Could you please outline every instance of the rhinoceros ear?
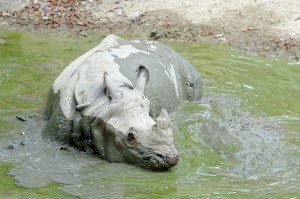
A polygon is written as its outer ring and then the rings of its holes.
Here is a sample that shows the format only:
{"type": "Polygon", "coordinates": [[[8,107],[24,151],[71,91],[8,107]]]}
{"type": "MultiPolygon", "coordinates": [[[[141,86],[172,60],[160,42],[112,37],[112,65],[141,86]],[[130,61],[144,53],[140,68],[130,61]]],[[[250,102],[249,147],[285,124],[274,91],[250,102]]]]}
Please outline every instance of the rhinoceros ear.
{"type": "Polygon", "coordinates": [[[123,93],[119,88],[117,84],[110,78],[107,72],[104,73],[104,78],[105,90],[106,96],[108,96],[112,102],[118,102],[123,97],[123,93]]]}
{"type": "Polygon", "coordinates": [[[141,65],[138,69],[137,72],[138,72],[138,76],[136,84],[136,89],[140,90],[143,94],[144,92],[144,90],[146,85],[149,80],[149,72],[145,67],[141,65]]]}

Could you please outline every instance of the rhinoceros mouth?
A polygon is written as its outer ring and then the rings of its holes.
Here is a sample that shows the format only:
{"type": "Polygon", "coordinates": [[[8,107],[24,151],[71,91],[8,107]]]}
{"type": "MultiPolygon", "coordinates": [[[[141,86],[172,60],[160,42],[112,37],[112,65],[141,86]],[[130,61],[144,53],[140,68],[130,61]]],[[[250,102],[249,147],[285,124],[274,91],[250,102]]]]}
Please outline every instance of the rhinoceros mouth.
{"type": "Polygon", "coordinates": [[[172,156],[168,155],[164,155],[159,153],[153,153],[143,157],[144,167],[151,170],[155,170],[159,171],[160,170],[162,171],[167,170],[177,165],[178,161],[178,157],[176,154],[174,157],[170,158],[172,156]]]}
{"type": "Polygon", "coordinates": [[[141,145],[138,145],[138,147],[133,148],[125,150],[123,154],[125,158],[125,162],[144,168],[149,170],[158,171],[165,171],[177,165],[178,161],[178,155],[176,154],[165,154],[157,152],[150,148],[145,147],[141,145]]]}

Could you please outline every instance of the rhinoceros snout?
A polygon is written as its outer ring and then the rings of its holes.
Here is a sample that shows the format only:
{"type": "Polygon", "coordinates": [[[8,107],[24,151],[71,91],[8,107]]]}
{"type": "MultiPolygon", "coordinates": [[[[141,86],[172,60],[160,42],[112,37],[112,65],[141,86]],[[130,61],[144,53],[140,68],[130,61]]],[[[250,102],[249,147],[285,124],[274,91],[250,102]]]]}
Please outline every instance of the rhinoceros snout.
{"type": "Polygon", "coordinates": [[[177,165],[179,160],[178,155],[167,155],[166,158],[167,163],[172,167],[176,165],[177,165]]]}

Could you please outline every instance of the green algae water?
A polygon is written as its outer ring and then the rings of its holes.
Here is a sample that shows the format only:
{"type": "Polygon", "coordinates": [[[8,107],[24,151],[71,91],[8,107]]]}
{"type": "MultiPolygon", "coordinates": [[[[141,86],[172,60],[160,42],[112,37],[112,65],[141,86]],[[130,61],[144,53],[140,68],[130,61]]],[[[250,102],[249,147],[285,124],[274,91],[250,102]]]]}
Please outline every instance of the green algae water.
{"type": "Polygon", "coordinates": [[[39,136],[44,121],[35,122],[32,118],[41,117],[45,104],[48,90],[59,73],[73,60],[83,53],[95,46],[103,39],[103,35],[93,35],[83,39],[53,35],[37,35],[19,32],[0,32],[0,39],[5,39],[5,44],[0,44],[0,169],[0,198],[71,198],[75,197],[88,198],[300,198],[300,77],[300,63],[257,57],[239,53],[225,46],[196,43],[167,43],[195,66],[204,79],[204,96],[200,102],[185,102],[171,115],[174,128],[175,144],[180,154],[180,163],[169,172],[153,172],[125,164],[111,164],[73,149],[67,150],[59,150],[43,143],[39,136]],[[24,115],[25,122],[16,119],[16,115],[24,115]]]}

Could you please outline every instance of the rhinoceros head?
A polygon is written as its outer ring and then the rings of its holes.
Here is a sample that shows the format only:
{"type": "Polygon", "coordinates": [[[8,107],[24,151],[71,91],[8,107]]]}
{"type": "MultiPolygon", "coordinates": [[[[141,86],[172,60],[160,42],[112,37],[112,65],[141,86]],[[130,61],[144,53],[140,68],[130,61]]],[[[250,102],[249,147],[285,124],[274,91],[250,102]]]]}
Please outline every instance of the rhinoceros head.
{"type": "Polygon", "coordinates": [[[94,144],[101,157],[111,162],[124,162],[148,169],[153,170],[166,170],[174,166],[178,163],[178,153],[174,145],[170,118],[166,110],[163,109],[157,118],[153,119],[149,114],[150,108],[150,101],[143,95],[143,90],[147,78],[141,74],[135,87],[133,87],[126,85],[119,87],[108,79],[109,77],[105,78],[106,89],[109,97],[109,105],[104,115],[96,119],[92,125],[92,129],[94,140],[94,144]]]}

